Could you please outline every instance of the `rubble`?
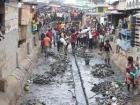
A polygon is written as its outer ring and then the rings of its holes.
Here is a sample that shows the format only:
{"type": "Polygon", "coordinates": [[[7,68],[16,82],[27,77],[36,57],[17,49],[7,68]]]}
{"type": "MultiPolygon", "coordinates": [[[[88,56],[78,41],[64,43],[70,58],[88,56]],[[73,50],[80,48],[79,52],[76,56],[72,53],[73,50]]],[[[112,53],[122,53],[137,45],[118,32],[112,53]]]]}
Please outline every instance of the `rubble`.
{"type": "Polygon", "coordinates": [[[57,76],[58,75],[63,75],[65,71],[67,68],[69,62],[66,58],[62,58],[62,59],[56,61],[52,64],[50,64],[50,71],[48,71],[41,75],[36,75],[34,79],[33,78],[33,83],[36,84],[45,85],[43,84],[48,84],[54,80],[53,77],[57,76]]]}
{"type": "Polygon", "coordinates": [[[98,105],[107,105],[114,102],[117,102],[117,105],[126,105],[127,100],[130,98],[125,91],[126,90],[125,85],[124,83],[116,81],[115,82],[105,81],[106,82],[102,82],[98,84],[94,84],[94,86],[91,91],[95,92],[97,94],[102,94],[103,97],[96,97],[96,101],[98,102],[98,105]]]}
{"type": "Polygon", "coordinates": [[[48,56],[50,56],[55,59],[61,59],[58,57],[60,56],[54,53],[56,52],[52,51],[48,51],[48,56]]]}
{"type": "Polygon", "coordinates": [[[46,105],[46,103],[38,100],[33,99],[35,100],[28,100],[28,101],[21,104],[22,105],[46,105]]]}
{"type": "Polygon", "coordinates": [[[49,75],[48,77],[45,75],[36,75],[34,79],[33,78],[33,83],[36,84],[40,84],[41,85],[45,84],[49,84],[50,81],[51,83],[52,79],[49,75]]]}
{"type": "Polygon", "coordinates": [[[99,84],[94,84],[94,88],[93,86],[92,91],[97,93],[100,94],[104,94],[102,95],[106,94],[106,90],[107,92],[110,88],[111,84],[111,82],[103,82],[99,84]]]}
{"type": "Polygon", "coordinates": [[[92,71],[92,75],[95,77],[100,78],[104,78],[110,76],[112,76],[114,73],[114,71],[112,70],[113,69],[104,64],[97,64],[93,67],[94,71],[92,71]]]}
{"type": "Polygon", "coordinates": [[[50,65],[51,69],[51,72],[50,73],[55,75],[56,74],[60,74],[64,73],[67,68],[67,64],[70,62],[66,59],[62,59],[62,60],[57,61],[50,65]]]}
{"type": "Polygon", "coordinates": [[[48,51],[48,55],[51,56],[55,56],[55,52],[53,51],[48,51]]]}

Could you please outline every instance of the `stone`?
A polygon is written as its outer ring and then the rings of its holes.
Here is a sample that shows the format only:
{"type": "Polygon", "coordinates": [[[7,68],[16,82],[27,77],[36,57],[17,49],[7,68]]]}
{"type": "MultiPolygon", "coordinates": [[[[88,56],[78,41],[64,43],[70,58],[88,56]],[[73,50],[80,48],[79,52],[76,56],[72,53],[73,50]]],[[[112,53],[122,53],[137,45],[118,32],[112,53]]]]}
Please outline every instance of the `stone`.
{"type": "MultiPolygon", "coordinates": [[[[127,103],[127,101],[131,98],[124,92],[126,88],[124,88],[125,86],[126,85],[122,83],[122,85],[117,85],[119,86],[117,87],[113,86],[118,83],[116,82],[106,81],[104,82],[102,82],[98,84],[94,84],[94,86],[91,91],[95,92],[96,94],[100,94],[104,97],[99,98],[101,97],[96,98],[98,102],[99,105],[107,105],[111,103],[116,103],[117,101],[118,105],[127,105],[122,103],[127,103]]],[[[120,81],[119,83],[120,84],[120,81]]]]}
{"type": "Polygon", "coordinates": [[[36,75],[34,79],[33,78],[33,83],[36,84],[40,84],[41,85],[45,84],[49,84],[50,81],[51,83],[51,78],[49,77],[44,76],[46,75],[36,75]]]}
{"type": "Polygon", "coordinates": [[[110,76],[112,76],[114,73],[114,71],[106,65],[104,64],[97,64],[93,67],[91,68],[93,68],[92,75],[95,77],[100,78],[104,78],[110,76]]]}
{"type": "Polygon", "coordinates": [[[53,63],[49,65],[50,67],[50,71],[48,71],[41,75],[36,75],[34,79],[33,78],[33,83],[36,84],[45,85],[46,84],[50,84],[48,83],[53,82],[55,76],[56,77],[58,75],[63,75],[67,69],[67,68],[69,61],[66,57],[60,57],[59,60],[57,60],[53,63]]]}
{"type": "Polygon", "coordinates": [[[25,102],[20,105],[46,105],[46,103],[38,100],[32,99],[33,100],[28,100],[25,102]]]}

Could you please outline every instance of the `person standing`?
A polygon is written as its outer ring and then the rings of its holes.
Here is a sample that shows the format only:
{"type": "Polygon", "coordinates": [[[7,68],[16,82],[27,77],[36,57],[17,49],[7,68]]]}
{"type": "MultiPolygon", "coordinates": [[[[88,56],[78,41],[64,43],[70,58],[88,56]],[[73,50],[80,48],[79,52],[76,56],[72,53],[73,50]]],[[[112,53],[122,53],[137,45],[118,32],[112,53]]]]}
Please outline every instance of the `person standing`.
{"type": "Polygon", "coordinates": [[[103,49],[105,37],[104,36],[102,32],[99,36],[99,46],[101,52],[103,49]]]}
{"type": "Polygon", "coordinates": [[[51,44],[51,40],[49,36],[48,35],[43,39],[44,47],[45,51],[44,49],[45,57],[48,57],[48,50],[51,44]]]}
{"type": "Polygon", "coordinates": [[[61,36],[60,39],[60,49],[62,50],[60,50],[64,55],[65,53],[65,48],[67,44],[67,43],[64,37],[61,36]]]}
{"type": "Polygon", "coordinates": [[[110,53],[112,50],[112,48],[109,42],[109,40],[106,40],[106,42],[104,46],[105,56],[105,64],[110,65],[110,53]]]}
{"type": "Polygon", "coordinates": [[[72,49],[73,54],[74,53],[76,41],[77,41],[77,32],[74,30],[72,33],[70,41],[71,43],[72,49]]]}
{"type": "Polygon", "coordinates": [[[57,50],[59,53],[61,44],[60,42],[60,39],[61,33],[59,29],[57,32],[56,41],[57,39],[57,50]]]}
{"type": "MultiPolygon", "coordinates": [[[[51,42],[53,38],[53,34],[50,28],[47,33],[47,36],[50,38],[51,42]]],[[[53,44],[50,44],[50,49],[52,45],[53,44]]]]}
{"type": "Polygon", "coordinates": [[[77,37],[77,46],[81,45],[80,44],[80,36],[81,28],[77,37]]]}
{"type": "Polygon", "coordinates": [[[96,30],[94,30],[92,34],[93,34],[93,41],[96,48],[97,46],[97,41],[99,34],[100,33],[96,30]]]}
{"type": "Polygon", "coordinates": [[[113,24],[112,23],[111,30],[112,34],[115,34],[115,28],[113,24]]]}
{"type": "Polygon", "coordinates": [[[83,45],[86,46],[87,42],[87,33],[84,33],[83,36],[83,45]]]}
{"type": "Polygon", "coordinates": [[[121,42],[121,37],[119,35],[118,38],[116,40],[116,53],[119,53],[121,48],[120,46],[121,42]]]}
{"type": "Polygon", "coordinates": [[[55,47],[56,45],[57,41],[56,37],[57,37],[56,33],[57,35],[56,29],[54,29],[52,30],[53,38],[53,43],[55,47]]]}
{"type": "Polygon", "coordinates": [[[41,53],[45,52],[44,51],[44,45],[43,41],[45,37],[45,34],[43,32],[41,35],[41,53]]]}
{"type": "Polygon", "coordinates": [[[66,43],[65,50],[65,54],[66,56],[68,52],[68,48],[70,41],[70,37],[68,35],[65,39],[67,44],[66,43]]]}
{"type": "Polygon", "coordinates": [[[89,49],[92,49],[93,47],[93,40],[91,31],[88,32],[89,36],[89,49]]]}
{"type": "Polygon", "coordinates": [[[129,56],[127,60],[128,60],[128,62],[126,66],[126,78],[127,90],[130,91],[130,86],[132,85],[134,89],[135,87],[134,77],[130,74],[135,71],[134,63],[133,58],[132,56],[129,56]]]}

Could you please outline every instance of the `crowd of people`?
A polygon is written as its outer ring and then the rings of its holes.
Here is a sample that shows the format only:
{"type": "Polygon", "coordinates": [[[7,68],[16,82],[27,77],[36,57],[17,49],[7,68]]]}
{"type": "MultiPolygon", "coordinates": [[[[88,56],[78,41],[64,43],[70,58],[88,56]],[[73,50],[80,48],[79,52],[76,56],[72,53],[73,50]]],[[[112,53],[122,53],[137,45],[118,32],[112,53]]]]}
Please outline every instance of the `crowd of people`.
{"type": "Polygon", "coordinates": [[[49,29],[41,34],[41,38],[42,52],[45,52],[45,56],[47,56],[47,50],[53,45],[57,47],[57,51],[63,51],[66,56],[67,52],[67,49],[69,45],[71,45],[73,54],[74,52],[76,47],[84,47],[90,50],[94,50],[95,48],[99,48],[102,54],[104,50],[105,51],[104,56],[105,54],[105,63],[109,65],[110,65],[110,53],[112,50],[112,48],[109,42],[110,30],[108,26],[108,28],[102,24],[97,23],[95,27],[86,27],[82,28],[78,26],[80,25],[70,25],[64,24],[64,26],[62,27],[49,27],[49,29]]]}

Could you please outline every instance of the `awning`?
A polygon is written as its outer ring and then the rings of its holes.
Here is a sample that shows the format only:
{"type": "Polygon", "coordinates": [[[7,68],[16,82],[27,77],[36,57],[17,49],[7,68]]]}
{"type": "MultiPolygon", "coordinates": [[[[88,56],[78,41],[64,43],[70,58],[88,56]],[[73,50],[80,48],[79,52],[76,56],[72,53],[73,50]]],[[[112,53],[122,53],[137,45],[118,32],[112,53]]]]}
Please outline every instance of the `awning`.
{"type": "Polygon", "coordinates": [[[140,13],[136,13],[138,14],[134,14],[133,16],[140,16],[140,13]]]}
{"type": "Polygon", "coordinates": [[[121,12],[116,11],[118,10],[114,10],[112,11],[107,11],[106,13],[107,15],[116,14],[124,14],[121,12]]]}
{"type": "Polygon", "coordinates": [[[118,0],[110,0],[109,4],[110,3],[112,5],[117,3],[118,2],[120,1],[118,0]]]}

